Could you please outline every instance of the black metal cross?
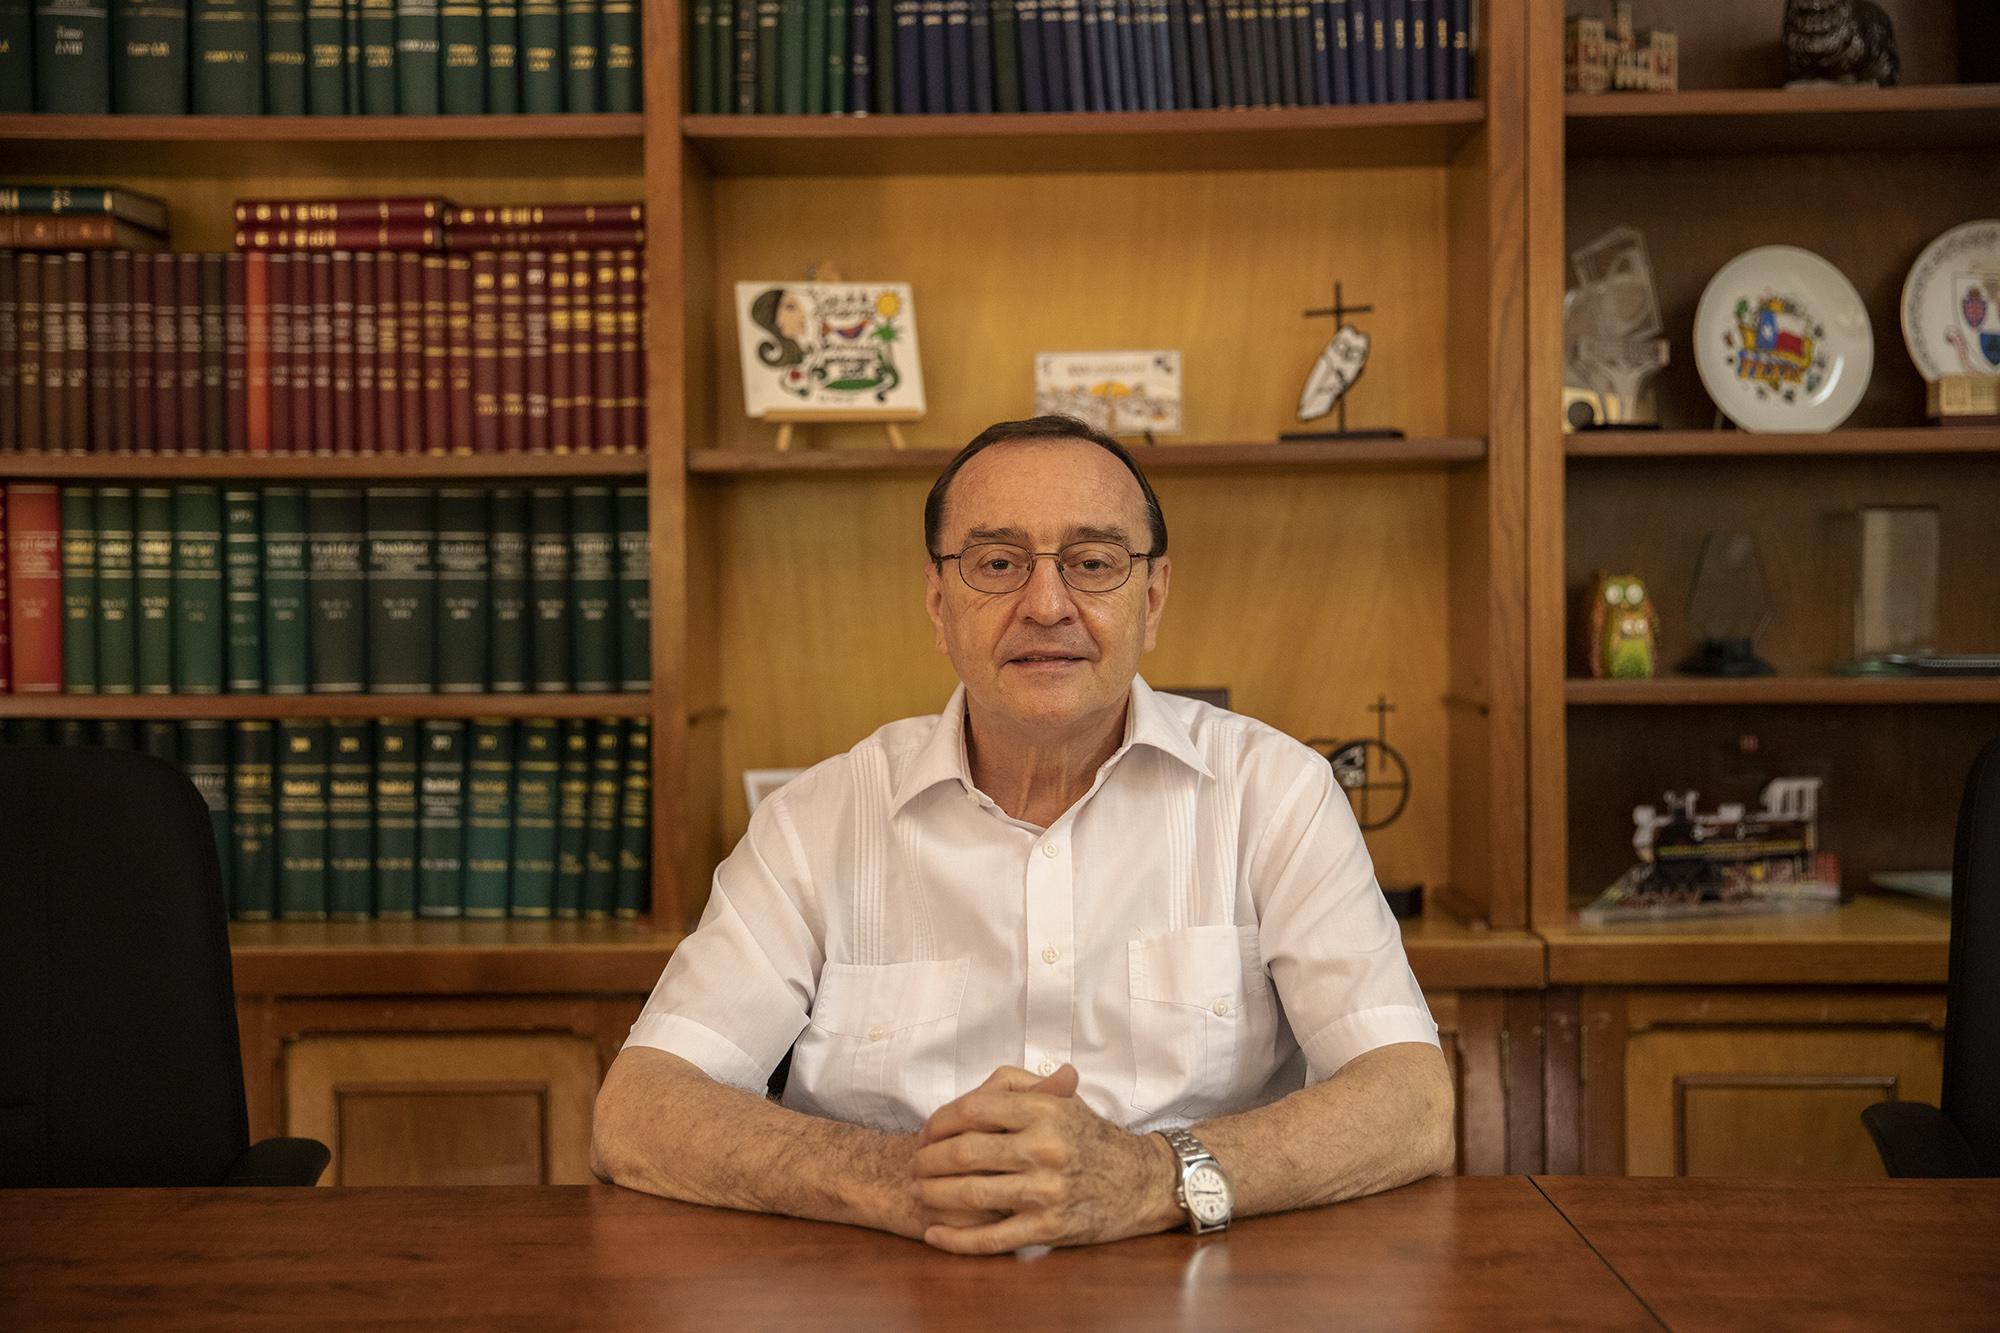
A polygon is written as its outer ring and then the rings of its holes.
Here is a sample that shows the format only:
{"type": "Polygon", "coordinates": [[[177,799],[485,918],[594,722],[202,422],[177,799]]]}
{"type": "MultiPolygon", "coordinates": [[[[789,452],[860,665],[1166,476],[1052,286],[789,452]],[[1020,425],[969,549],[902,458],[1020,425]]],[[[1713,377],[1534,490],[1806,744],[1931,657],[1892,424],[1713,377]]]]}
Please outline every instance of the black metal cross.
{"type": "Polygon", "coordinates": [[[1375,712],[1378,716],[1378,741],[1386,745],[1386,715],[1391,712],[1396,711],[1396,707],[1388,702],[1385,695],[1379,695],[1376,703],[1368,706],[1366,711],[1375,712]]]}
{"type": "Polygon", "coordinates": [[[1372,313],[1373,309],[1372,305],[1347,305],[1344,301],[1342,283],[1336,279],[1335,286],[1334,303],[1330,308],[1310,309],[1303,312],[1304,317],[1334,317],[1338,325],[1344,323],[1347,315],[1357,313],[1372,313]]]}

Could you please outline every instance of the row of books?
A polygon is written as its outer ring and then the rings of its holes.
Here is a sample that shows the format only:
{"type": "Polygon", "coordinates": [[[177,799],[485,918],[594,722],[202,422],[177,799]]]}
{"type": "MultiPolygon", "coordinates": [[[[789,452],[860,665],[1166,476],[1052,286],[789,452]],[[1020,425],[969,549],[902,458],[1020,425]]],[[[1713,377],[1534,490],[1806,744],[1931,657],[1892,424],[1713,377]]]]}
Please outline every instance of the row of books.
{"type": "Polygon", "coordinates": [[[698,114],[815,114],[1129,111],[1418,102],[1470,97],[1477,37],[1471,0],[694,0],[690,7],[690,110],[698,114]]]}
{"type": "Polygon", "coordinates": [[[638,250],[449,253],[348,251],[137,254],[118,250],[50,254],[0,251],[0,452],[331,454],[639,451],[645,443],[644,278],[638,250]]]}
{"type": "Polygon", "coordinates": [[[645,487],[442,488],[144,487],[12,483],[0,491],[0,688],[23,694],[588,693],[646,690],[650,684],[650,589],[645,487]]]}
{"type": "Polygon", "coordinates": [[[648,910],[651,798],[648,719],[584,719],[458,720],[103,721],[11,719],[0,736],[10,744],[102,745],[145,750],[181,768],[202,794],[214,826],[229,912],[236,920],[391,920],[417,917],[634,918],[648,910]]]}
{"type": "Polygon", "coordinates": [[[416,115],[503,113],[634,112],[640,111],[640,21],[636,0],[241,0],[126,0],[109,5],[81,0],[14,0],[0,6],[0,112],[275,115],[416,115]]]}

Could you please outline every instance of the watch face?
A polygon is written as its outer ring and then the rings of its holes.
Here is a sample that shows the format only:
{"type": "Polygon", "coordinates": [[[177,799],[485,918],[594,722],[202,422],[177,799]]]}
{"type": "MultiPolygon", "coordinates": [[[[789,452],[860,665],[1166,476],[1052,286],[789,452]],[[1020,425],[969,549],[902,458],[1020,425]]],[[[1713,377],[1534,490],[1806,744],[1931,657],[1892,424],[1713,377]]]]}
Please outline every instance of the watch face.
{"type": "Polygon", "coordinates": [[[1204,1164],[1193,1171],[1189,1177],[1185,1189],[1189,1210],[1202,1224],[1215,1224],[1223,1221],[1229,1216],[1231,1205],[1229,1187],[1221,1172],[1213,1166],[1204,1164]]]}

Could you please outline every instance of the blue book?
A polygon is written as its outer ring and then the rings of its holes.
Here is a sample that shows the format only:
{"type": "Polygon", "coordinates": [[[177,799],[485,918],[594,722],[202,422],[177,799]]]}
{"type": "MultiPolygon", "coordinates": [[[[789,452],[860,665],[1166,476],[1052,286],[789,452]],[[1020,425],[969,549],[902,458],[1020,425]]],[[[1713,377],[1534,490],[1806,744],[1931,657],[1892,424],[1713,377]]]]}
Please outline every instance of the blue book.
{"type": "Polygon", "coordinates": [[[1408,0],[1388,0],[1388,14],[1386,26],[1386,61],[1389,75],[1390,101],[1401,103],[1409,101],[1409,43],[1408,39],[1409,11],[1408,0]]]}
{"type": "Polygon", "coordinates": [[[1408,0],[1409,16],[1409,101],[1425,102],[1433,99],[1429,76],[1430,18],[1431,0],[1408,0]]]}
{"type": "Polygon", "coordinates": [[[1349,105],[1355,101],[1350,71],[1349,51],[1351,32],[1349,17],[1349,0],[1325,0],[1328,44],[1326,56],[1332,87],[1332,102],[1336,105],[1349,105]]]}
{"type": "Polygon", "coordinates": [[[1172,0],[1152,0],[1154,11],[1153,25],[1156,72],[1160,95],[1160,110],[1178,109],[1181,105],[1181,88],[1185,81],[1185,74],[1181,73],[1178,78],[1174,63],[1171,11],[1172,0]]]}
{"type": "Polygon", "coordinates": [[[1042,67],[1042,52],[1040,7],[1042,0],[1016,0],[1015,11],[1022,100],[1026,112],[1040,112],[1049,110],[1042,67]]]}
{"type": "Polygon", "coordinates": [[[1256,0],[1253,28],[1258,36],[1265,106],[1284,106],[1284,78],[1290,71],[1289,62],[1284,59],[1281,44],[1279,14],[1277,0],[1256,0]]]}
{"type": "Polygon", "coordinates": [[[1105,47],[1100,8],[1095,0],[1081,0],[1080,12],[1085,72],[1085,86],[1087,109],[1096,112],[1119,109],[1108,100],[1109,81],[1105,73],[1105,47]]]}
{"type": "Polygon", "coordinates": [[[1389,71],[1388,0],[1370,0],[1367,6],[1369,16],[1368,53],[1370,69],[1370,83],[1374,102],[1381,103],[1394,101],[1389,71]]]}
{"type": "Polygon", "coordinates": [[[1269,27],[1275,38],[1273,45],[1277,61],[1274,85],[1278,102],[1286,106],[1297,106],[1301,104],[1298,74],[1297,44],[1292,22],[1292,0],[1273,0],[1269,13],[1269,27]]]}
{"type": "Polygon", "coordinates": [[[1355,104],[1368,104],[1377,101],[1372,78],[1372,63],[1369,57],[1369,37],[1371,0],[1348,0],[1350,15],[1349,63],[1355,104]]]}
{"type": "Polygon", "coordinates": [[[1138,34],[1141,28],[1138,13],[1138,0],[1114,0],[1116,38],[1113,49],[1118,68],[1124,109],[1137,111],[1145,109],[1145,99],[1138,72],[1138,34]]]}
{"type": "Polygon", "coordinates": [[[1154,110],[1159,108],[1157,80],[1150,30],[1150,0],[1133,0],[1133,15],[1131,29],[1134,47],[1139,110],[1154,110]]]}
{"type": "Polygon", "coordinates": [[[946,61],[945,110],[962,114],[971,111],[972,92],[970,34],[970,0],[940,0],[943,14],[946,61]]]}
{"type": "Polygon", "coordinates": [[[970,0],[969,24],[971,81],[972,87],[971,110],[976,113],[993,113],[996,108],[993,41],[990,0],[970,0]]]}
{"type": "Polygon", "coordinates": [[[1326,100],[1319,95],[1316,71],[1318,64],[1317,49],[1315,45],[1312,6],[1310,0],[1291,0],[1290,17],[1293,29],[1293,46],[1297,71],[1296,77],[1301,105],[1324,105],[1326,100]]]}
{"type": "Polygon", "coordinates": [[[1059,11],[1063,61],[1063,67],[1067,78],[1066,109],[1073,111],[1087,110],[1087,99],[1081,17],[1081,0],[1061,0],[1059,11]]]}
{"type": "Polygon", "coordinates": [[[1208,20],[1208,33],[1215,101],[1217,108],[1241,107],[1243,100],[1237,78],[1238,60],[1234,50],[1236,39],[1234,18],[1227,0],[1203,0],[1208,20]]]}
{"type": "Polygon", "coordinates": [[[1464,99],[1473,96],[1471,61],[1470,0],[1450,0],[1451,14],[1451,75],[1450,82],[1453,98],[1464,99]]]}
{"type": "Polygon", "coordinates": [[[925,113],[938,114],[949,110],[948,78],[949,64],[946,48],[945,0],[918,0],[920,43],[921,95],[920,109],[925,113]]]}
{"type": "Polygon", "coordinates": [[[923,68],[921,53],[918,0],[892,0],[896,39],[894,43],[897,87],[896,112],[903,114],[915,114],[923,111],[923,68]]]}
{"type": "Polygon", "coordinates": [[[1451,45],[1450,34],[1449,0],[1431,0],[1432,15],[1429,48],[1429,85],[1434,99],[1447,100],[1451,97],[1449,66],[1451,45]]]}
{"type": "Polygon", "coordinates": [[[847,96],[845,110],[850,113],[863,113],[871,110],[873,95],[873,0],[850,0],[849,19],[847,96]]]}
{"type": "Polygon", "coordinates": [[[1314,97],[1316,105],[1333,105],[1335,101],[1333,92],[1330,56],[1333,46],[1329,29],[1329,0],[1311,0],[1308,7],[1312,44],[1312,66],[1314,97]]]}
{"type": "Polygon", "coordinates": [[[1116,0],[1084,0],[1085,5],[1095,7],[1097,15],[1097,30],[1104,85],[1104,98],[1106,109],[1114,111],[1127,111],[1136,109],[1129,100],[1129,91],[1122,76],[1118,32],[1118,11],[1116,0]]]}
{"type": "Polygon", "coordinates": [[[1195,109],[1211,109],[1216,106],[1213,74],[1208,43],[1208,27],[1206,7],[1201,0],[1182,0],[1186,19],[1189,51],[1190,92],[1195,109]]]}
{"type": "Polygon", "coordinates": [[[1064,50],[1062,0],[1043,0],[1041,28],[1045,102],[1049,111],[1067,111],[1076,109],[1070,101],[1066,58],[1064,50]]]}

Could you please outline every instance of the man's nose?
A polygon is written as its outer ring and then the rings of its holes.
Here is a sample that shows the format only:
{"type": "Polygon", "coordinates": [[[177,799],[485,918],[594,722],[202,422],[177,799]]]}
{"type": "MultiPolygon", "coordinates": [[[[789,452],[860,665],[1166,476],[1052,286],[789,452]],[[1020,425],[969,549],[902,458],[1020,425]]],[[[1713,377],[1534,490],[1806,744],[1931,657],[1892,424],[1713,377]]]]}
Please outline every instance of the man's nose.
{"type": "Polygon", "coordinates": [[[1023,616],[1039,624],[1054,624],[1071,617],[1075,608],[1070,589],[1061,577],[1059,556],[1038,555],[1033,557],[1028,582],[1022,593],[1021,611],[1023,616]]]}

